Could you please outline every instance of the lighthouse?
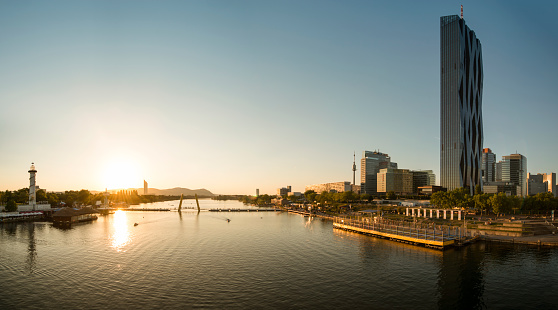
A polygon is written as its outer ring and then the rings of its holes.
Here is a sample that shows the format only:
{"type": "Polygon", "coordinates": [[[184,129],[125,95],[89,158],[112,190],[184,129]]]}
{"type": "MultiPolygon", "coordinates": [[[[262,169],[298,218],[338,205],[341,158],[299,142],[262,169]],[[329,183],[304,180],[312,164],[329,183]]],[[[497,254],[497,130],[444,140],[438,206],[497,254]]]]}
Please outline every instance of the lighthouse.
{"type": "Polygon", "coordinates": [[[35,180],[37,172],[35,168],[34,163],[32,163],[32,164],[29,171],[30,175],[29,198],[29,206],[31,206],[32,210],[35,211],[36,209],[36,180],[35,180]]]}

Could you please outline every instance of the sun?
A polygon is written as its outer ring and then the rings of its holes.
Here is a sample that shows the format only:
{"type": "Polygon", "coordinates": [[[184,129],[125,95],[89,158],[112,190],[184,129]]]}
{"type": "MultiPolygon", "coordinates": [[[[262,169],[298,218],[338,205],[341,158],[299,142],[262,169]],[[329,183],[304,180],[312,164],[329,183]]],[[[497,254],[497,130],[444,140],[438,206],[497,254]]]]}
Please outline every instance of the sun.
{"type": "Polygon", "coordinates": [[[120,159],[118,160],[114,160],[106,164],[103,178],[104,180],[105,187],[109,189],[120,189],[135,188],[140,187],[142,180],[140,176],[141,175],[139,167],[133,160],[120,159]]]}

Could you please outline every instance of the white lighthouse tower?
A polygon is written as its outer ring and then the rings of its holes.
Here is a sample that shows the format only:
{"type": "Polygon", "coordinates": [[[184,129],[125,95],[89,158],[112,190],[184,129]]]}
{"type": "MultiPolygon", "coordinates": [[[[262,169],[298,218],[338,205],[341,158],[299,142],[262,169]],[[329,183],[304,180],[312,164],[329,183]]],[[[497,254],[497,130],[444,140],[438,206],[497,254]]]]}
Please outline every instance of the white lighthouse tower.
{"type": "Polygon", "coordinates": [[[35,168],[34,164],[33,162],[29,170],[30,176],[29,199],[29,205],[32,209],[34,212],[36,209],[36,183],[35,176],[37,172],[35,168]]]}

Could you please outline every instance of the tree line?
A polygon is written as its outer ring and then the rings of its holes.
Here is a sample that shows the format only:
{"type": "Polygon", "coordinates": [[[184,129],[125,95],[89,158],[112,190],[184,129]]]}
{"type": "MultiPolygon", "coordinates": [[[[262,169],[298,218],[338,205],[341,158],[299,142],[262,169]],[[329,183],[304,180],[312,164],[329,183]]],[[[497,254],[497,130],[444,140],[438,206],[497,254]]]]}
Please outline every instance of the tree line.
{"type": "Polygon", "coordinates": [[[482,193],[478,187],[472,197],[469,193],[469,190],[465,188],[459,188],[446,192],[436,192],[431,197],[430,204],[445,209],[455,208],[472,209],[476,209],[482,214],[488,214],[492,213],[497,215],[504,214],[532,214],[547,213],[558,208],[558,199],[550,192],[537,194],[533,196],[520,197],[518,196],[509,196],[504,193],[492,194],[482,193]]]}
{"type": "MultiPolygon", "coordinates": [[[[36,192],[36,199],[37,203],[49,203],[53,208],[65,206],[73,207],[87,205],[96,205],[98,201],[104,202],[104,192],[94,194],[87,190],[83,189],[79,191],[72,190],[61,193],[47,192],[41,189],[36,192]]],[[[163,201],[180,199],[180,196],[148,195],[139,195],[137,190],[121,190],[113,194],[108,195],[111,202],[123,202],[129,204],[149,203],[163,201]]],[[[29,204],[29,188],[23,188],[15,191],[8,191],[0,192],[0,205],[6,205],[6,211],[12,212],[17,210],[17,204],[29,204]]]]}

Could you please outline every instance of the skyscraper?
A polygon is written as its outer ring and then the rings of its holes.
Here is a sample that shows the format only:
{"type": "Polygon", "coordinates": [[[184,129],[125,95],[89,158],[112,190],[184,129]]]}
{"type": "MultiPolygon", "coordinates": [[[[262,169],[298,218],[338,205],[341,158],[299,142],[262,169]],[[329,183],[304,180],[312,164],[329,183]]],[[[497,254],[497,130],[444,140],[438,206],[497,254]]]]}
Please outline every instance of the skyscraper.
{"type": "Polygon", "coordinates": [[[482,177],[483,183],[491,182],[495,182],[496,180],[496,155],[492,152],[490,148],[484,148],[482,154],[482,177]]]}
{"type": "Polygon", "coordinates": [[[440,110],[440,180],[442,186],[450,190],[460,187],[469,187],[472,195],[477,184],[482,186],[481,175],[481,156],[483,144],[482,103],[483,75],[483,70],[481,44],[474,32],[466,24],[462,16],[453,15],[440,17],[440,79],[441,83],[440,110]]]}
{"type": "Polygon", "coordinates": [[[361,160],[361,194],[369,194],[373,195],[377,194],[377,174],[381,169],[386,168],[392,168],[397,169],[397,163],[392,163],[389,155],[376,151],[373,152],[369,151],[364,151],[363,156],[361,160]]]}
{"type": "Polygon", "coordinates": [[[501,167],[502,173],[502,182],[506,182],[515,185],[517,189],[515,194],[519,196],[527,196],[527,161],[526,157],[520,154],[513,154],[502,157],[501,167]]]}

